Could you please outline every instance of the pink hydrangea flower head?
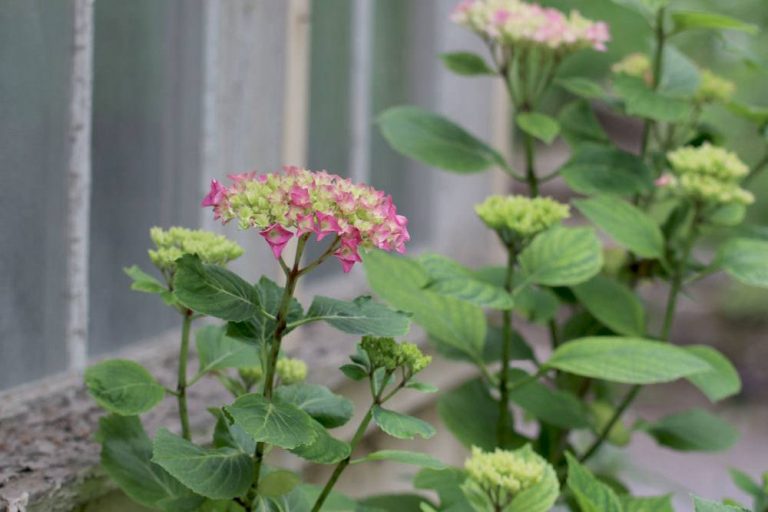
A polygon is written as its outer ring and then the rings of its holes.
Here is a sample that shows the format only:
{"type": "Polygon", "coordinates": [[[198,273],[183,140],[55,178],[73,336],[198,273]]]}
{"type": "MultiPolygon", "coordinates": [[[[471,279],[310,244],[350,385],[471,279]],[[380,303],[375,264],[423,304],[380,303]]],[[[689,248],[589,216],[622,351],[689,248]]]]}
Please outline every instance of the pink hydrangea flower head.
{"type": "Polygon", "coordinates": [[[378,248],[382,250],[404,252],[406,243],[410,240],[406,217],[399,215],[390,195],[366,185],[353,183],[349,180],[325,171],[315,172],[287,165],[282,172],[260,174],[255,172],[230,175],[230,185],[224,186],[214,180],[210,194],[206,198],[203,205],[212,207],[216,218],[226,223],[235,220],[241,229],[256,228],[269,244],[275,257],[279,258],[287,242],[295,236],[315,234],[318,242],[327,237],[332,238],[332,250],[346,272],[361,260],[359,249],[378,248]]]}

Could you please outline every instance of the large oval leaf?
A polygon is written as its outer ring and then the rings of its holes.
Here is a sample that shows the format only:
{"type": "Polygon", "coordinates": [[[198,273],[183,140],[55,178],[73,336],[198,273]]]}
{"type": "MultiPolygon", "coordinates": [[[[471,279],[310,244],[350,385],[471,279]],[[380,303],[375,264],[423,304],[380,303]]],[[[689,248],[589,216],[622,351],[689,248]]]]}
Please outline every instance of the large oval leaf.
{"type": "Polygon", "coordinates": [[[390,108],[379,116],[378,123],[385,138],[395,150],[428,165],[455,172],[466,173],[483,171],[495,165],[505,166],[504,159],[492,148],[446,118],[412,106],[390,108]]]}
{"type": "Polygon", "coordinates": [[[445,469],[447,466],[439,460],[427,454],[423,453],[400,450],[381,450],[369,454],[362,458],[353,460],[352,464],[360,463],[368,461],[391,461],[428,468],[439,470],[445,469]]]}
{"type": "Polygon", "coordinates": [[[275,396],[281,401],[292,404],[304,411],[326,428],[334,428],[346,424],[353,415],[353,403],[345,397],[333,393],[326,387],[321,385],[304,383],[278,387],[275,391],[275,396]]]}
{"type": "Polygon", "coordinates": [[[740,392],[741,388],[741,380],[737,371],[729,360],[723,355],[712,347],[701,345],[690,345],[683,348],[708,363],[712,367],[708,371],[689,376],[687,379],[708,397],[713,402],[732,396],[740,392]]]}
{"type": "Polygon", "coordinates": [[[526,279],[531,282],[548,286],[569,286],[578,284],[591,278],[599,272],[603,263],[603,256],[600,242],[592,228],[571,228],[555,227],[537,236],[533,241],[520,255],[519,259],[521,267],[526,279]]]}
{"type": "Polygon", "coordinates": [[[108,411],[123,415],[138,415],[151,409],[163,399],[165,393],[164,389],[147,370],[137,363],[129,360],[115,359],[99,363],[88,368],[85,373],[85,383],[89,392],[96,402],[108,411]]]}
{"type": "Polygon", "coordinates": [[[618,334],[641,337],[645,335],[646,325],[646,317],[645,310],[641,301],[628,287],[604,275],[598,275],[587,281],[571,288],[581,304],[600,322],[618,334]]]}
{"type": "Polygon", "coordinates": [[[643,425],[643,429],[656,439],[659,444],[680,451],[703,451],[710,452],[726,450],[732,446],[739,438],[739,432],[727,422],[702,409],[693,409],[667,416],[653,423],[643,425]]]}
{"type": "Polygon", "coordinates": [[[259,353],[256,347],[225,335],[226,327],[210,325],[201,328],[196,333],[196,344],[199,361],[198,375],[226,368],[242,368],[260,366],[260,360],[259,353]]]}
{"type": "Polygon", "coordinates": [[[303,323],[321,320],[346,333],[362,335],[385,336],[400,336],[408,333],[410,325],[409,315],[400,311],[396,311],[384,305],[372,301],[370,297],[365,296],[359,297],[353,301],[344,301],[322,296],[316,296],[307,312],[306,317],[293,323],[290,327],[303,323]]]}
{"type": "Polygon", "coordinates": [[[312,420],[312,428],[315,433],[315,438],[311,443],[299,446],[290,450],[294,454],[307,460],[321,464],[334,464],[350,456],[351,450],[349,443],[337,439],[330,435],[325,428],[319,422],[312,420]]]}
{"type": "Polygon", "coordinates": [[[271,401],[259,394],[251,393],[240,397],[231,405],[224,408],[227,414],[257,442],[261,441],[287,449],[311,443],[316,438],[316,432],[312,425],[312,418],[306,413],[294,405],[277,400],[271,401]]]}
{"type": "Polygon", "coordinates": [[[687,30],[698,29],[729,30],[736,30],[753,34],[757,33],[758,29],[756,25],[747,23],[732,17],[717,13],[700,11],[679,11],[672,13],[672,18],[675,32],[679,32],[687,30]]]}
{"type": "Polygon", "coordinates": [[[744,284],[761,287],[768,287],[768,241],[755,239],[739,238],[730,240],[721,246],[717,260],[718,264],[731,276],[744,284]]]}
{"type": "Polygon", "coordinates": [[[649,190],[653,187],[653,178],[651,172],[645,164],[636,156],[608,146],[596,145],[581,145],[573,157],[560,169],[559,173],[571,189],[582,194],[589,195],[602,193],[629,196],[649,190]]]}
{"type": "Polygon", "coordinates": [[[667,382],[711,370],[711,366],[701,359],[683,349],[667,343],[637,338],[605,336],[607,337],[589,337],[571,341],[558,347],[547,362],[546,366],[582,376],[629,384],[647,384],[667,382]]]}
{"type": "Polygon", "coordinates": [[[378,426],[386,433],[394,437],[401,439],[412,439],[419,436],[425,439],[431,438],[436,432],[434,428],[428,423],[420,419],[383,408],[379,406],[375,406],[373,410],[373,419],[378,426]]]}
{"type": "Polygon", "coordinates": [[[425,254],[420,257],[419,261],[431,279],[427,289],[443,295],[452,297],[483,307],[498,309],[510,309],[514,306],[511,295],[503,288],[477,278],[468,270],[453,260],[437,254],[425,254]]]}

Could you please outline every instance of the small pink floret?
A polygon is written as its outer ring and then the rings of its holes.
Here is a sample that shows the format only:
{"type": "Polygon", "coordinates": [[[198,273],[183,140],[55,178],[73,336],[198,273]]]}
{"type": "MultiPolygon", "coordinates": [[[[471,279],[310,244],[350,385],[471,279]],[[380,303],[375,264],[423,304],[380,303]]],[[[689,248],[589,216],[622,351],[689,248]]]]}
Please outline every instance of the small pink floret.
{"type": "Polygon", "coordinates": [[[211,182],[210,189],[209,193],[205,196],[201,204],[204,208],[210,206],[215,207],[219,205],[226,194],[226,188],[219,183],[215,178],[211,182]]]}
{"type": "Polygon", "coordinates": [[[285,246],[293,236],[293,233],[279,224],[274,224],[259,232],[270,246],[276,260],[279,259],[285,246]]]}
{"type": "Polygon", "coordinates": [[[342,231],[337,219],[333,215],[317,212],[316,216],[317,218],[317,240],[320,241],[326,236],[332,234],[337,234],[342,231]]]}
{"type": "Polygon", "coordinates": [[[348,240],[343,240],[339,249],[333,255],[338,259],[342,266],[344,273],[348,273],[353,267],[355,263],[363,261],[362,260],[358,252],[358,248],[359,242],[355,240],[348,240]]]}

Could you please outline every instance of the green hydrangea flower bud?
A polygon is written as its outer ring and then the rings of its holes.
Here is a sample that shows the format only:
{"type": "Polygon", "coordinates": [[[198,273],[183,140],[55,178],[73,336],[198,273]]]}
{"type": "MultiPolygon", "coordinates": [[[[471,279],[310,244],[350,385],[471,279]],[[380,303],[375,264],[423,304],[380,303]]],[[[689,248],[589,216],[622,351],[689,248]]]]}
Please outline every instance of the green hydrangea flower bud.
{"type": "Polygon", "coordinates": [[[633,53],[626,56],[611,67],[612,72],[616,74],[623,74],[643,79],[649,82],[652,80],[652,67],[651,62],[648,56],[642,53],[633,53]]]}
{"type": "Polygon", "coordinates": [[[411,375],[415,374],[423,370],[431,363],[433,357],[423,354],[423,353],[416,344],[405,342],[399,345],[400,358],[402,362],[409,370],[411,375]]]}
{"type": "Polygon", "coordinates": [[[473,446],[471,457],[464,463],[469,479],[494,498],[499,503],[505,503],[511,500],[514,496],[540,482],[544,476],[546,464],[540,457],[527,457],[520,451],[508,451],[497,449],[492,452],[484,452],[479,448],[473,446]]]}
{"type": "Polygon", "coordinates": [[[308,371],[307,364],[303,361],[299,359],[289,358],[282,358],[277,361],[276,367],[276,371],[282,383],[288,385],[302,382],[306,379],[308,371]]]}
{"type": "Polygon", "coordinates": [[[487,226],[497,231],[508,230],[522,238],[530,238],[558,223],[569,216],[569,206],[549,198],[542,197],[530,198],[523,196],[503,196],[495,195],[489,197],[482,203],[475,207],[476,213],[487,226]]]}
{"type": "Polygon", "coordinates": [[[192,230],[180,227],[172,227],[167,230],[154,226],[150,231],[150,236],[157,248],[149,251],[149,256],[154,265],[163,272],[174,273],[176,265],[176,260],[185,254],[197,254],[204,263],[223,265],[241,256],[244,251],[238,244],[229,240],[224,236],[201,230],[192,230]]]}
{"type": "Polygon", "coordinates": [[[238,372],[241,378],[246,382],[250,383],[254,383],[260,381],[263,376],[263,370],[261,366],[252,366],[254,367],[239,368],[238,372]]]}
{"type": "Polygon", "coordinates": [[[726,103],[730,101],[736,89],[735,83],[718,75],[707,69],[703,69],[700,73],[700,83],[695,95],[695,100],[704,103],[710,103],[719,102],[726,103]]]}
{"type": "Polygon", "coordinates": [[[733,203],[747,205],[754,202],[754,197],[749,191],[742,189],[739,185],[741,181],[749,172],[749,168],[739,159],[737,155],[722,148],[711,145],[707,143],[699,147],[684,147],[667,154],[674,176],[670,184],[675,189],[684,195],[707,204],[726,204],[733,203]]]}
{"type": "Polygon", "coordinates": [[[383,367],[393,372],[399,365],[399,348],[397,343],[393,338],[385,337],[364,336],[361,342],[361,347],[368,355],[371,365],[374,369],[383,367]]]}

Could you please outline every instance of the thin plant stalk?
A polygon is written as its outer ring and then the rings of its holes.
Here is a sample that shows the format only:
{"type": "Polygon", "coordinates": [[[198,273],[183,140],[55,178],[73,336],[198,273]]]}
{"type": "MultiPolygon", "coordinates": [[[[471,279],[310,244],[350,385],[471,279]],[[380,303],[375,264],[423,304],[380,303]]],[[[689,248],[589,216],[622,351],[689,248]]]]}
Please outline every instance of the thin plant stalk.
{"type": "Polygon", "coordinates": [[[190,330],[193,312],[187,308],[182,311],[183,317],[179,358],[177,382],[177,386],[175,394],[177,398],[179,419],[180,419],[182,437],[187,440],[191,439],[190,427],[188,409],[186,391],[187,393],[187,367],[189,352],[189,346],[190,330]]]}
{"type": "MultiPolygon", "coordinates": [[[[666,34],[664,27],[665,8],[660,8],[657,13],[655,24],[655,39],[656,45],[653,63],[652,90],[657,90],[661,82],[664,49],[666,42],[666,34]]],[[[654,125],[653,121],[648,119],[644,122],[641,145],[641,156],[645,157],[647,153],[652,129],[654,125]]]]}
{"type": "MultiPolygon", "coordinates": [[[[511,424],[511,420],[509,408],[509,376],[512,338],[513,334],[512,327],[512,310],[504,310],[502,314],[502,343],[501,366],[499,382],[499,392],[500,396],[499,409],[499,414],[497,426],[497,444],[502,448],[507,445],[508,433],[511,424]]],[[[508,249],[508,258],[504,285],[506,292],[511,293],[513,285],[514,266],[516,261],[514,248],[510,246],[508,249]]]]}

